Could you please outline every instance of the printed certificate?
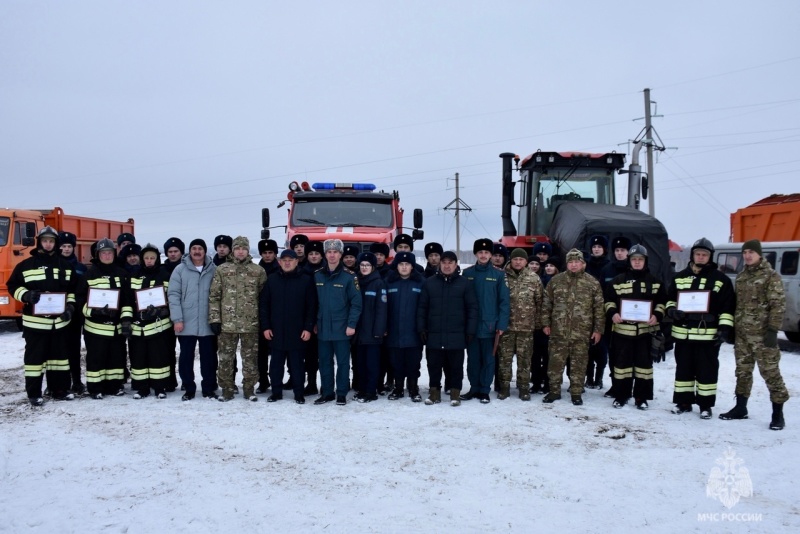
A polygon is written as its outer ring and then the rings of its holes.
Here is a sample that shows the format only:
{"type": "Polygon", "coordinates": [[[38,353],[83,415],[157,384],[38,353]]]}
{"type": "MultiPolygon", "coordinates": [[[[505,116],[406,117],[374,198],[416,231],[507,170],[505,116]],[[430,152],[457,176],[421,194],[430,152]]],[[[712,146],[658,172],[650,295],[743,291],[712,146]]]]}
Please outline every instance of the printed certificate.
{"type": "Polygon", "coordinates": [[[32,306],[34,315],[60,315],[64,313],[66,305],[66,293],[42,293],[38,302],[32,306]]]}
{"type": "Polygon", "coordinates": [[[627,299],[620,299],[620,316],[623,321],[634,322],[648,322],[652,314],[652,301],[631,300],[627,299]]]}
{"type": "Polygon", "coordinates": [[[689,313],[709,313],[710,291],[706,290],[701,291],[678,291],[677,309],[689,313]]]}
{"type": "Polygon", "coordinates": [[[88,308],[98,309],[107,307],[110,309],[118,309],[119,297],[120,290],[112,289],[89,288],[87,303],[88,308]]]}
{"type": "Polygon", "coordinates": [[[137,307],[138,310],[144,310],[150,306],[157,308],[166,306],[166,300],[163,286],[157,286],[136,291],[137,307]]]}

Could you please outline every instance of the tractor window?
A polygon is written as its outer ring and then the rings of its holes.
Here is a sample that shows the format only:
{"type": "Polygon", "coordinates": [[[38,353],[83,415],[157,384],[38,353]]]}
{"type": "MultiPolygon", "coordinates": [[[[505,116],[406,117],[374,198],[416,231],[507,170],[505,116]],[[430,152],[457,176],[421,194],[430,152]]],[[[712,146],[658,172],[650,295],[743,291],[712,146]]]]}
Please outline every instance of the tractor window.
{"type": "Polygon", "coordinates": [[[4,246],[8,244],[8,240],[10,225],[10,219],[7,217],[0,217],[0,246],[4,246]]]}
{"type": "Polygon", "coordinates": [[[787,251],[782,254],[781,268],[779,273],[782,275],[796,275],[798,271],[798,258],[799,254],[798,251],[787,251]]]}

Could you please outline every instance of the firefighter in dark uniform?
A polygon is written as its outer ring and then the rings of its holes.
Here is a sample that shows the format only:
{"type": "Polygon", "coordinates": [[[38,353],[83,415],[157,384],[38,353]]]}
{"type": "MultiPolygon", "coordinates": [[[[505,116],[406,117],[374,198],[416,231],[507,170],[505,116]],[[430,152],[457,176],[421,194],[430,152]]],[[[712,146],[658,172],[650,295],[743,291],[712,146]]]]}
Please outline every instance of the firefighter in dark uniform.
{"type": "Polygon", "coordinates": [[[24,357],[25,386],[28,399],[33,406],[43,405],[42,389],[43,375],[47,376],[48,387],[54,400],[72,400],[75,396],[68,391],[70,384],[70,372],[67,348],[66,330],[74,311],[76,279],[72,266],[60,254],[56,246],[58,234],[52,227],[46,226],[38,233],[36,249],[31,252],[31,257],[17,264],[7,282],[8,291],[17,300],[24,304],[22,317],[23,337],[26,342],[24,357]],[[37,305],[49,293],[64,293],[65,306],[59,314],[37,314],[37,305]]]}
{"type": "MultiPolygon", "coordinates": [[[[73,313],[69,324],[66,328],[66,332],[71,380],[70,390],[76,395],[82,395],[85,391],[85,386],[81,379],[81,339],[83,322],[81,313],[73,313]]],[[[73,268],[78,287],[85,276],[87,268],[78,258],[75,253],[77,239],[76,234],[62,231],[58,233],[57,245],[61,254],[73,268]]],[[[83,303],[77,300],[73,308],[77,310],[81,309],[83,303]]]]}
{"type": "Polygon", "coordinates": [[[690,254],[691,260],[687,268],[677,273],[668,291],[667,314],[673,319],[672,336],[675,342],[675,354],[676,366],[673,401],[676,405],[672,413],[680,414],[692,411],[692,404],[698,404],[701,418],[710,420],[715,404],[719,365],[718,356],[721,343],[732,338],[735,304],[735,295],[733,285],[729,278],[721,272],[712,260],[714,248],[709,240],[701,238],[692,245],[690,254]],[[683,292],[692,292],[697,299],[708,292],[707,310],[701,312],[700,307],[687,311],[678,308],[678,300],[683,292]]]}
{"type": "MultiPolygon", "coordinates": [[[[258,335],[258,361],[259,381],[255,393],[262,394],[267,392],[271,386],[269,372],[270,342],[262,335],[258,335]]],[[[271,239],[263,239],[258,242],[258,251],[261,258],[259,264],[265,271],[267,277],[277,274],[280,269],[277,259],[278,249],[278,245],[276,241],[271,239]]],[[[291,388],[291,381],[287,381],[287,385],[291,388]]]]}
{"type": "Polygon", "coordinates": [[[84,339],[86,347],[87,385],[89,395],[94,399],[102,399],[104,395],[124,395],[124,372],[126,360],[123,339],[131,335],[133,314],[129,299],[130,280],[124,269],[115,264],[114,258],[116,253],[113,242],[108,239],[102,239],[96,245],[96,256],[88,270],[86,280],[89,292],[83,312],[85,318],[84,339]],[[88,307],[92,289],[99,290],[107,289],[119,291],[117,304],[115,309],[108,305],[101,307],[88,307]]]}
{"type": "MultiPolygon", "coordinates": [[[[173,271],[182,263],[182,259],[185,252],[185,245],[182,240],[176,237],[170,237],[164,244],[164,251],[166,258],[165,262],[161,265],[162,277],[164,281],[165,291],[168,291],[169,281],[173,271]]],[[[177,364],[177,356],[176,347],[177,337],[173,329],[167,334],[168,338],[167,342],[170,358],[170,374],[167,387],[165,392],[174,392],[178,387],[176,370],[177,364]]]]}

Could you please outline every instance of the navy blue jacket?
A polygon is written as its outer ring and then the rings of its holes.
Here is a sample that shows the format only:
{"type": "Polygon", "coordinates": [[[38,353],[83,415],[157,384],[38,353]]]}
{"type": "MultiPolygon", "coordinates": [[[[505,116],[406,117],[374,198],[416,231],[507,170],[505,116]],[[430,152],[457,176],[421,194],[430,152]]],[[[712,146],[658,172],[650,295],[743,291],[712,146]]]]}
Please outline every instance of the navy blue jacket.
{"type": "Polygon", "coordinates": [[[273,334],[271,345],[273,349],[289,351],[303,349],[309,344],[301,340],[302,330],[313,332],[317,309],[317,294],[312,277],[298,267],[293,271],[286,273],[281,269],[269,276],[259,296],[259,319],[261,334],[266,330],[272,330],[273,334]]]}
{"type": "Polygon", "coordinates": [[[358,325],[356,329],[356,342],[360,345],[377,345],[382,343],[387,329],[387,312],[388,308],[385,282],[377,271],[373,270],[369,275],[358,277],[362,300],[362,309],[358,325]]]}
{"type": "Polygon", "coordinates": [[[453,275],[447,276],[440,272],[424,282],[417,310],[417,331],[427,333],[427,345],[428,349],[453,350],[465,350],[468,336],[473,337],[476,333],[478,321],[478,304],[475,292],[470,281],[460,274],[459,269],[453,275]]]}
{"type": "Polygon", "coordinates": [[[401,348],[418,347],[422,345],[416,326],[416,316],[419,300],[425,280],[422,274],[417,271],[412,271],[410,277],[406,279],[401,278],[397,271],[393,270],[386,278],[388,297],[388,334],[386,340],[386,346],[392,348],[401,348]]]}

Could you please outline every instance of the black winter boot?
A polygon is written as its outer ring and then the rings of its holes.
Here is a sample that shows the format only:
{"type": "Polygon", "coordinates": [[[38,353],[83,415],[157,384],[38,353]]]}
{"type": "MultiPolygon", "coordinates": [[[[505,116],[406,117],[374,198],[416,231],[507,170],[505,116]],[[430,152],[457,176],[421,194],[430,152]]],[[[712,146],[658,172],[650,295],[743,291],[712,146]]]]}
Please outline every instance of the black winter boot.
{"type": "Polygon", "coordinates": [[[725,420],[730,420],[747,419],[748,415],[747,404],[748,398],[742,395],[736,395],[736,404],[734,408],[727,412],[719,415],[719,418],[725,420]]]}
{"type": "Polygon", "coordinates": [[[772,420],[769,426],[770,430],[780,430],[784,429],[785,425],[783,414],[783,403],[772,403],[773,409],[772,420]]]}

